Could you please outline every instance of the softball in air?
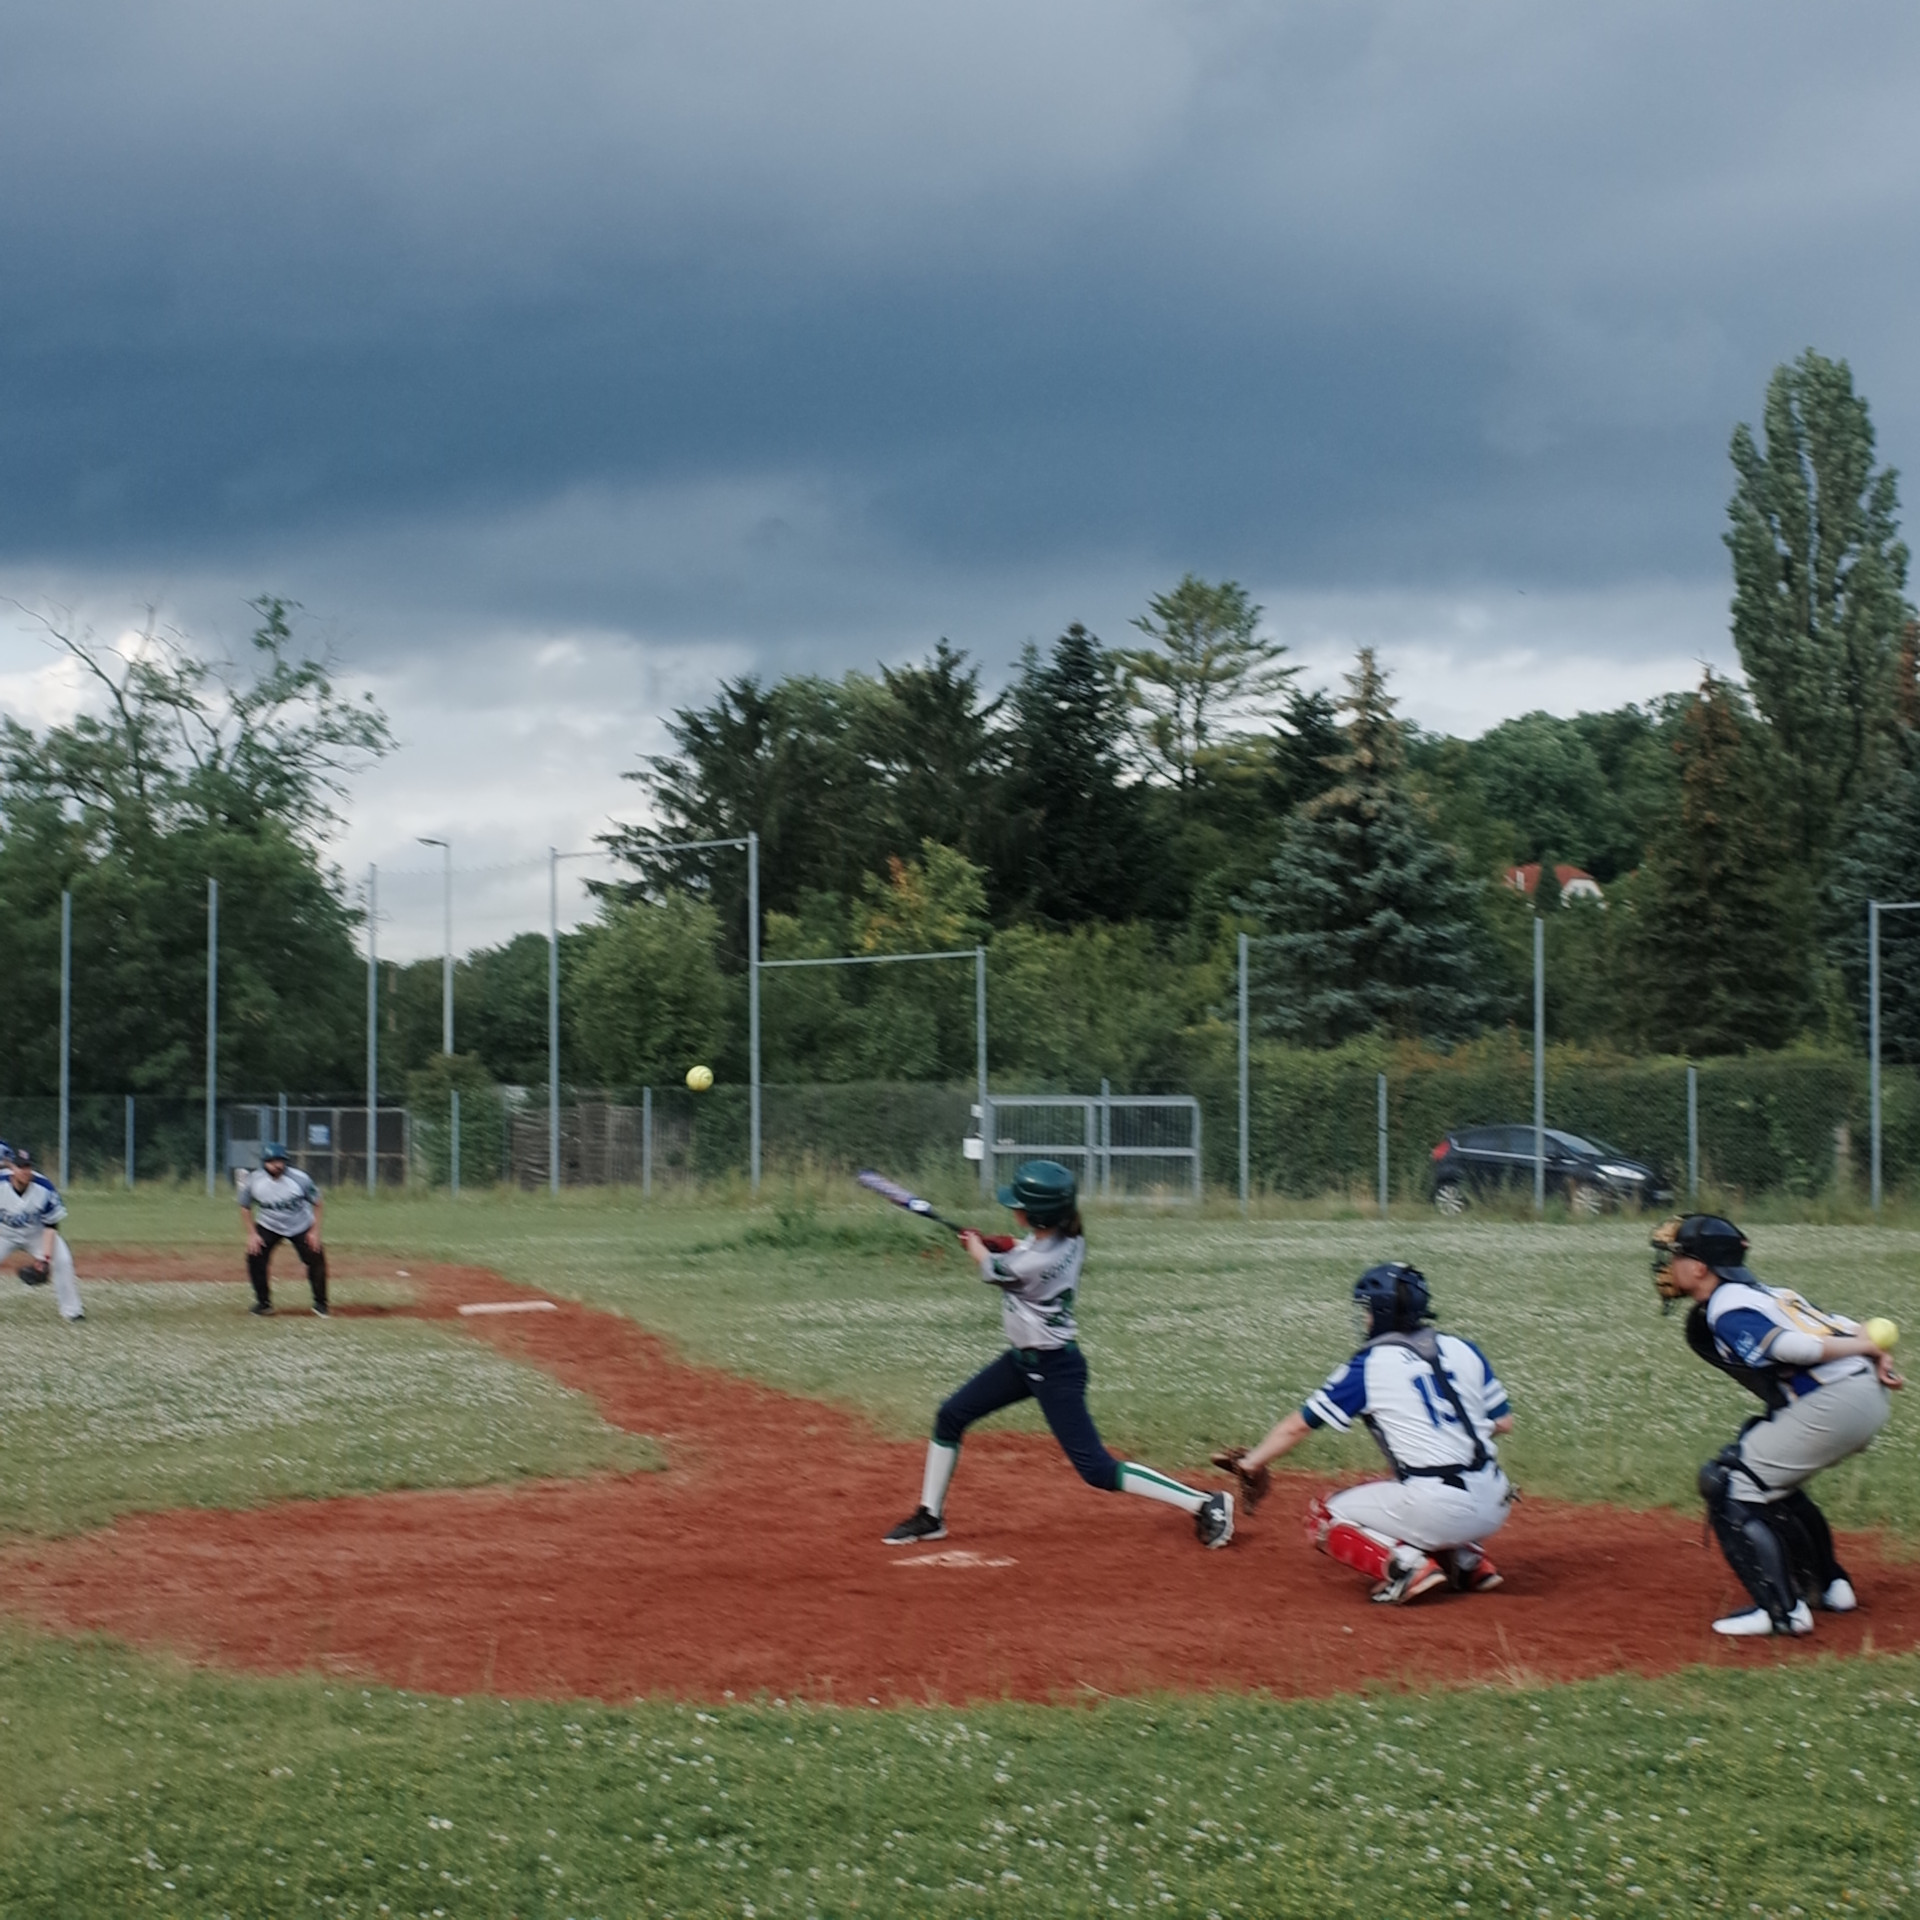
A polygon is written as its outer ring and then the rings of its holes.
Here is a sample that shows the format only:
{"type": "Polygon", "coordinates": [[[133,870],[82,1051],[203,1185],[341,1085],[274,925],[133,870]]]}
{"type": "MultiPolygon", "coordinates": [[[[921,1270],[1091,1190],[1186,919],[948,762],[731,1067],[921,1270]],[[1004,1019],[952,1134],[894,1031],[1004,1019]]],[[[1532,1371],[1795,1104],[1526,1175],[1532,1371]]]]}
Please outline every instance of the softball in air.
{"type": "Polygon", "coordinates": [[[703,1065],[697,1065],[689,1069],[686,1075],[686,1084],[689,1089],[700,1094],[710,1089],[714,1083],[714,1075],[710,1067],[703,1065]]]}
{"type": "Polygon", "coordinates": [[[1865,1322],[1863,1330],[1868,1338],[1884,1351],[1892,1351],[1898,1343],[1899,1335],[1898,1325],[1891,1319],[1884,1317],[1874,1317],[1865,1322]]]}

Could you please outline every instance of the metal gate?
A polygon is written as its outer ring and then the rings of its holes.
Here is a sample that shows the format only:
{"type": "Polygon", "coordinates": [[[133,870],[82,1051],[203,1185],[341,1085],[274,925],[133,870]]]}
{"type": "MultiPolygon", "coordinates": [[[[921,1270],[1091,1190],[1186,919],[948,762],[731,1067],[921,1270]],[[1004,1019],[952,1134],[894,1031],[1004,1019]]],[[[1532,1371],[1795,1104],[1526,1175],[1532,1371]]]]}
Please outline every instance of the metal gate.
{"type": "Polygon", "coordinates": [[[1020,1160],[1054,1158],[1077,1171],[1083,1191],[1105,1198],[1201,1198],[1202,1184],[1200,1103],[1192,1096],[1117,1096],[1104,1093],[1093,1095],[990,1095],[988,1106],[993,1143],[994,1178],[1007,1177],[1020,1160]]]}

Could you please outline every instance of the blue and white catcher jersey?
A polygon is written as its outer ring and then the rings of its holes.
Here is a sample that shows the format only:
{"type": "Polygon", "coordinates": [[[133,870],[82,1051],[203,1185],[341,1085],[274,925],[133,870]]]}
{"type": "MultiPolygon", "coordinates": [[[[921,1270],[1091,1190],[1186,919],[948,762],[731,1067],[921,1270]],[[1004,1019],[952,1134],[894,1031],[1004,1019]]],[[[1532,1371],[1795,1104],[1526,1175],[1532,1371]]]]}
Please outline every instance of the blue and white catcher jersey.
{"type": "Polygon", "coordinates": [[[1401,1469],[1466,1468],[1474,1462],[1476,1437],[1489,1462],[1495,1458],[1493,1422],[1510,1414],[1508,1395],[1482,1351],[1471,1341],[1442,1332],[1437,1336],[1440,1358],[1475,1431],[1467,1432],[1431,1369],[1411,1348],[1390,1344],[1364,1348],[1343,1365],[1305,1403],[1301,1411],[1309,1426],[1347,1430],[1355,1419],[1365,1420],[1391,1461],[1401,1469]]]}

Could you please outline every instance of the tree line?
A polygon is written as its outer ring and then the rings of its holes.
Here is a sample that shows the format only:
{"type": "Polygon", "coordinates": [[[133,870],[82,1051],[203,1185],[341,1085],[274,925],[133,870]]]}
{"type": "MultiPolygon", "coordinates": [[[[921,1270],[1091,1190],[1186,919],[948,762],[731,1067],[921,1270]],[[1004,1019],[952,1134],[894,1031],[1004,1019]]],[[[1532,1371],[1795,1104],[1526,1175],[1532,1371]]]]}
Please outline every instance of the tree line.
{"type": "MultiPolygon", "coordinates": [[[[1309,688],[1241,585],[1189,575],[1155,597],[1116,645],[1077,625],[1026,653],[1002,689],[944,640],[920,663],[830,676],[739,677],[670,720],[671,749],[632,771],[648,820],[607,833],[627,877],[603,888],[595,920],[561,939],[564,1074],[578,1085],[665,1084],[701,1060],[728,1077],[745,1073],[746,869],[737,851],[675,851],[673,842],[759,835],[763,951],[770,959],[988,948],[994,1072],[1060,1083],[1179,1086],[1230,1017],[1238,936],[1253,937],[1255,1014],[1266,1035],[1311,1047],[1372,1035],[1445,1048],[1530,1019],[1532,921],[1545,920],[1551,1035],[1594,1048],[1710,1055],[1807,1043],[1857,1048],[1865,1024],[1865,900],[1920,898],[1920,689],[1895,473],[1877,464],[1869,410],[1846,365],[1809,351],[1771,377],[1759,428],[1734,432],[1727,540],[1740,685],[1716,675],[1651,703],[1567,718],[1532,712],[1468,741],[1424,732],[1401,717],[1380,662],[1362,650],[1336,694],[1309,688]],[[1559,865],[1593,874],[1605,902],[1560,896],[1559,865]],[[1507,876],[1532,862],[1541,877],[1529,898],[1507,876]]],[[[59,634],[99,690],[98,712],[37,734],[11,721],[0,736],[0,898],[10,915],[26,1041],[7,1070],[22,1092],[50,1084],[58,891],[74,888],[77,1086],[191,1087],[202,1037],[204,875],[223,876],[223,1077],[234,1087],[355,1087],[364,1041],[356,904],[324,853],[342,783],[391,744],[382,718],[295,644],[287,603],[265,599],[246,665],[206,661],[175,635],[114,652],[59,634]]],[[[972,976],[959,962],[763,974],[764,1070],[773,1081],[964,1076],[973,1057],[972,976]]],[[[546,1077],[546,940],[533,934],[465,956],[456,969],[457,1058],[439,1060],[440,963],[385,968],[383,1057],[425,1097],[453,1079],[538,1084],[546,1077]]],[[[1920,929],[1886,922],[1887,1040],[1893,1058],[1920,1059],[1920,929]]]]}

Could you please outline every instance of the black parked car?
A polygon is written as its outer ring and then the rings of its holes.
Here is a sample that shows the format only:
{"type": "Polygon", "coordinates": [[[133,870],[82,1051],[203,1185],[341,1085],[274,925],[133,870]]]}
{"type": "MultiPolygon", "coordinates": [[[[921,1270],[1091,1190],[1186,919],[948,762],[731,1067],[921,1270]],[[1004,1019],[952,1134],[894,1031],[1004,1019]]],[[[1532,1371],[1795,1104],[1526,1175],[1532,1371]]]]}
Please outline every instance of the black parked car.
{"type": "MultiPolygon", "coordinates": [[[[1504,1191],[1531,1195],[1535,1170],[1535,1129],[1530,1125],[1472,1127],[1449,1134],[1430,1151],[1433,1205],[1443,1214],[1458,1215],[1466,1210],[1473,1195],[1504,1191]]],[[[1673,1189],[1655,1168],[1599,1143],[1550,1127],[1544,1132],[1546,1194],[1562,1198],[1573,1213],[1593,1215],[1610,1206],[1638,1207],[1670,1202],[1673,1189]]]]}

